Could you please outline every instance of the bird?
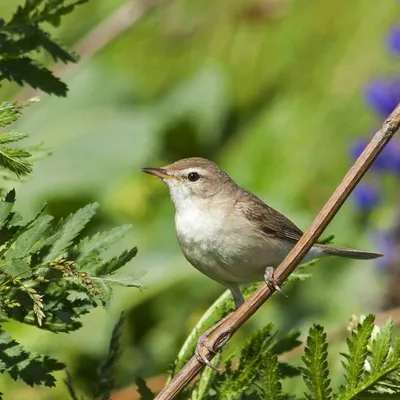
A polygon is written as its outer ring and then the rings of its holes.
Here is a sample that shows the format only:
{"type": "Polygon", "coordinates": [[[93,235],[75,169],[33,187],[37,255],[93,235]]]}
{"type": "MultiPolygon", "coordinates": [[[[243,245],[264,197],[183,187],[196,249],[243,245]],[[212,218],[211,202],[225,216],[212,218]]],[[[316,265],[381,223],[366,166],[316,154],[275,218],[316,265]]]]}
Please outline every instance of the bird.
{"type": "MultiPolygon", "coordinates": [[[[175,227],[178,240],[182,253],[192,266],[205,275],[231,290],[236,310],[245,302],[240,289],[240,285],[267,280],[278,290],[273,278],[273,270],[281,263],[303,234],[303,231],[285,216],[265,203],[255,195],[239,186],[215,163],[205,158],[193,157],[179,160],[162,168],[142,168],[143,172],[156,176],[168,186],[171,198],[175,206],[175,227]]],[[[381,257],[383,254],[321,244],[315,244],[301,262],[303,263],[329,256],[335,256],[353,259],[367,260],[381,257]]]]}

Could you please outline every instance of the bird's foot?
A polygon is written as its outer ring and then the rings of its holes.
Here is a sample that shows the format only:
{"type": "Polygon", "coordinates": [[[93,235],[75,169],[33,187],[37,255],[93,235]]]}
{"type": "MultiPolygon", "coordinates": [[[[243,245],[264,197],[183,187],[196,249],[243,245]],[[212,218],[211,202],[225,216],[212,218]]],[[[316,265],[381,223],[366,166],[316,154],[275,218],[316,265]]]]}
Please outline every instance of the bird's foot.
{"type": "Polygon", "coordinates": [[[271,290],[275,290],[285,297],[287,297],[287,295],[283,292],[281,288],[276,281],[274,277],[274,268],[272,267],[267,267],[265,270],[264,279],[266,283],[271,289],[271,290]]]}
{"type": "Polygon", "coordinates": [[[229,317],[231,313],[230,313],[219,321],[218,323],[200,335],[197,343],[195,351],[195,355],[198,361],[205,364],[212,369],[218,371],[219,369],[212,365],[210,360],[206,357],[210,354],[216,355],[227,342],[231,336],[230,330],[223,331],[222,333],[215,338],[209,336],[222,325],[229,317]]]}

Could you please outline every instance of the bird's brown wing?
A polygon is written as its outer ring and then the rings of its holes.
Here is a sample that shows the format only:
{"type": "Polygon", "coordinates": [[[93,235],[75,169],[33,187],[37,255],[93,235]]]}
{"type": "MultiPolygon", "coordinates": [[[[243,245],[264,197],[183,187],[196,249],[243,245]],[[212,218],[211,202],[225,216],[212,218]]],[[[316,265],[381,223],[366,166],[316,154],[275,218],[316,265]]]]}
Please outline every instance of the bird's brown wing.
{"type": "Polygon", "coordinates": [[[253,222],[255,226],[258,226],[261,231],[270,236],[275,236],[293,242],[297,242],[303,234],[302,230],[282,214],[266,204],[256,196],[245,190],[243,190],[238,197],[235,206],[239,208],[248,219],[253,222]]]}

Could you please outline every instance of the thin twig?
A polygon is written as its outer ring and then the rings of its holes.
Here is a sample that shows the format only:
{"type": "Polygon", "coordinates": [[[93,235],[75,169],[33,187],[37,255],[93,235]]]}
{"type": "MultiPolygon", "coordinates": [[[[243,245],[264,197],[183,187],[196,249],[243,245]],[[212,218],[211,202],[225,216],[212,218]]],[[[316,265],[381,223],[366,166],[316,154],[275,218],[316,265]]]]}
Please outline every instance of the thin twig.
{"type": "MultiPolygon", "coordinates": [[[[363,176],[400,126],[400,106],[399,104],[371,140],[366,148],[345,176],[326,204],[321,210],[309,228],[284,260],[275,271],[275,279],[280,286],[295,269],[330,222],[363,176]]],[[[237,310],[213,333],[208,343],[215,351],[219,350],[233,335],[264,303],[273,293],[267,285],[263,285],[237,310]]],[[[183,388],[187,386],[204,366],[194,355],[164,389],[157,395],[156,400],[169,400],[174,398],[183,388]]],[[[205,349],[205,356],[211,361],[215,354],[205,349]]]]}
{"type": "MultiPolygon", "coordinates": [[[[103,48],[119,35],[125,31],[157,5],[166,2],[166,0],[131,0],[124,3],[114,12],[88,32],[82,39],[77,42],[73,48],[74,53],[80,57],[80,60],[88,59],[103,48]]],[[[60,62],[54,65],[52,69],[55,75],[58,76],[73,72],[79,65],[74,63],[66,64],[60,62]]],[[[23,101],[38,95],[41,91],[26,87],[19,92],[15,98],[16,101],[23,101]]]]}

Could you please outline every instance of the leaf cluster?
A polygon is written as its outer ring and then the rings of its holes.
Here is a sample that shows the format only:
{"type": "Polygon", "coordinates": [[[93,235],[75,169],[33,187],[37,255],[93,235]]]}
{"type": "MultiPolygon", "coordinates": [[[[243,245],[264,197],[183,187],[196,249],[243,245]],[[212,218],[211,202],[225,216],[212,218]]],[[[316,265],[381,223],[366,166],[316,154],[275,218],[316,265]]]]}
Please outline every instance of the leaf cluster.
{"type": "MultiPolygon", "coordinates": [[[[80,237],[81,232],[93,217],[97,208],[97,204],[90,204],[64,219],[55,223],[52,217],[44,213],[45,207],[30,221],[22,223],[20,215],[14,210],[15,199],[15,191],[11,190],[0,202],[0,316],[3,321],[15,320],[54,332],[69,332],[77,329],[81,326],[80,317],[99,305],[105,306],[109,304],[113,285],[142,287],[134,273],[126,273],[119,271],[136,255],[137,249],[133,247],[114,257],[108,256],[108,249],[128,232],[130,226],[123,226],[103,232],[99,232],[90,237],[80,237]]],[[[4,371],[8,371],[13,378],[21,377],[12,373],[6,349],[12,347],[16,357],[21,357],[23,349],[15,345],[12,338],[4,333],[3,338],[4,351],[0,348],[0,365],[5,364],[4,371]]],[[[32,361],[38,363],[38,358],[30,355],[22,359],[28,368],[32,361]]],[[[41,380],[29,378],[33,384],[39,382],[46,384],[51,382],[43,377],[41,380]]],[[[43,363],[43,368],[53,366],[59,368],[59,363],[43,363]]],[[[42,370],[36,368],[37,374],[42,370]]]]}
{"type": "MultiPolygon", "coordinates": [[[[10,147],[10,143],[20,141],[28,136],[27,134],[14,131],[9,131],[0,133],[0,165],[4,169],[0,171],[0,175],[3,179],[7,180],[12,178],[14,173],[18,177],[19,177],[29,174],[32,170],[32,155],[36,154],[37,156],[39,148],[27,150],[15,147],[10,147]]],[[[34,99],[25,104],[21,104],[8,102],[0,102],[0,128],[4,128],[13,123],[19,118],[21,108],[31,103],[36,100],[34,99]]]]}
{"type": "MultiPolygon", "coordinates": [[[[275,400],[303,398],[317,400],[400,399],[400,337],[393,338],[393,324],[390,318],[382,328],[374,324],[374,315],[369,315],[355,322],[346,341],[348,350],[342,354],[344,371],[343,377],[346,383],[333,390],[330,378],[331,373],[328,363],[328,346],[326,334],[322,326],[314,324],[309,330],[302,359],[302,366],[295,366],[281,361],[280,356],[301,344],[298,331],[294,331],[280,337],[273,329],[273,325],[269,324],[254,333],[241,349],[238,355],[232,354],[225,360],[223,370],[218,372],[209,368],[205,369],[200,378],[194,385],[185,389],[180,395],[180,399],[201,400],[226,399],[231,400],[247,399],[256,400],[271,399],[275,400]],[[290,393],[284,393],[282,380],[287,379],[303,379],[306,389],[303,397],[297,397],[290,393]]],[[[150,400],[155,397],[146,386],[143,380],[137,388],[143,400],[150,400]]],[[[220,353],[213,361],[216,367],[221,361],[220,353]]]]}
{"type": "Polygon", "coordinates": [[[44,25],[58,26],[62,17],[72,12],[75,7],[86,2],[88,0],[25,0],[24,4],[19,6],[8,21],[0,20],[0,81],[5,80],[15,82],[20,85],[27,84],[32,87],[57,96],[65,96],[68,90],[66,84],[58,78],[44,65],[35,58],[35,53],[42,51],[54,60],[65,63],[76,62],[76,56],[59,43],[44,29],[44,25]]]}

